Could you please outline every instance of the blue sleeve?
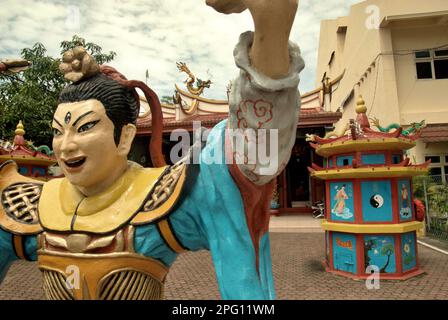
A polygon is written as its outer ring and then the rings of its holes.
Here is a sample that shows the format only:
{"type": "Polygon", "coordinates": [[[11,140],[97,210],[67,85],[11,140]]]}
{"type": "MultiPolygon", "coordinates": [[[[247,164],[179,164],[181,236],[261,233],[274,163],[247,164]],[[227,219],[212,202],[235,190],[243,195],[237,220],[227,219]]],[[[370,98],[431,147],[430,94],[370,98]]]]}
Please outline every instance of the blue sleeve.
{"type": "Polygon", "coordinates": [[[12,244],[12,235],[0,229],[0,282],[2,281],[8,270],[12,262],[17,259],[12,244]]]}
{"type": "Polygon", "coordinates": [[[37,253],[38,249],[37,236],[26,236],[24,240],[25,250],[27,257],[28,260],[31,261],[37,261],[37,253]]]}
{"type": "MultiPolygon", "coordinates": [[[[13,235],[0,229],[0,282],[2,281],[13,261],[18,260],[18,258],[13,247],[13,235]]],[[[27,236],[23,238],[24,252],[28,260],[33,261],[37,260],[37,236],[27,236]]]]}
{"type": "Polygon", "coordinates": [[[240,192],[229,172],[228,167],[224,160],[224,130],[226,126],[225,121],[218,124],[208,136],[206,147],[202,150],[200,158],[199,171],[193,184],[187,188],[187,194],[175,212],[170,215],[170,221],[177,237],[184,246],[191,250],[209,249],[211,253],[222,299],[273,299],[275,295],[271,266],[271,259],[269,249],[269,239],[267,235],[260,241],[259,264],[259,269],[256,268],[256,255],[245,217],[244,207],[240,192]]]}
{"type": "Polygon", "coordinates": [[[164,263],[168,267],[172,265],[175,260],[177,256],[174,252],[170,250],[161,237],[158,231],[156,226],[153,224],[147,224],[149,225],[137,226],[135,232],[134,245],[136,252],[145,256],[153,258],[158,260],[164,263]]]}

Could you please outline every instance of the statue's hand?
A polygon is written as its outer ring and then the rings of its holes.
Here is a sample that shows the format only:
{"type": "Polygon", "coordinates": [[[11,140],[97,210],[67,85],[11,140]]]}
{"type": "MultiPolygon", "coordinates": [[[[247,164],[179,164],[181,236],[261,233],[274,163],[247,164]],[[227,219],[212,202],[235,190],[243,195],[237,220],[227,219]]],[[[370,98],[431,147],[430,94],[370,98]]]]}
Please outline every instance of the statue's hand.
{"type": "Polygon", "coordinates": [[[28,61],[23,59],[8,59],[0,61],[0,72],[2,71],[6,71],[6,70],[14,73],[26,70],[30,65],[31,67],[31,62],[28,61]]]}
{"type": "Polygon", "coordinates": [[[225,14],[238,13],[242,12],[247,9],[247,8],[242,0],[206,0],[206,4],[212,7],[217,11],[225,14]]]}
{"type": "Polygon", "coordinates": [[[236,13],[240,13],[248,9],[254,17],[254,22],[262,18],[265,18],[266,13],[270,13],[273,15],[280,13],[283,17],[292,15],[293,18],[298,6],[298,0],[229,0],[206,0],[206,4],[212,7],[217,11],[221,13],[227,14],[236,13]]]}

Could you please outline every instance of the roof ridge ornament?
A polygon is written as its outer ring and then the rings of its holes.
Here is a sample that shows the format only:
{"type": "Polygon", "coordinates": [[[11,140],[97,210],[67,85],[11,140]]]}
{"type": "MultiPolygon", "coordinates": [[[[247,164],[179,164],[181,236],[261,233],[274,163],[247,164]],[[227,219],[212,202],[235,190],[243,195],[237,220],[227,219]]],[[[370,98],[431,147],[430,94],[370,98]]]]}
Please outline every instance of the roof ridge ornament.
{"type": "Polygon", "coordinates": [[[367,112],[367,108],[365,104],[365,100],[364,100],[362,95],[359,95],[357,102],[356,111],[357,114],[365,113],[367,112]]]}
{"type": "Polygon", "coordinates": [[[184,62],[177,62],[176,64],[179,71],[181,72],[185,72],[189,77],[184,81],[189,92],[194,95],[200,96],[203,92],[205,88],[210,88],[211,83],[212,84],[211,80],[208,80],[204,81],[200,79],[195,77],[195,76],[184,62]]]}
{"type": "Polygon", "coordinates": [[[22,120],[19,120],[19,122],[16,127],[14,140],[13,141],[13,145],[16,146],[25,146],[25,141],[24,136],[25,132],[23,122],[22,124],[22,120]]]}
{"type": "Polygon", "coordinates": [[[365,128],[370,128],[370,125],[369,120],[366,114],[367,110],[367,108],[365,104],[365,100],[363,98],[361,94],[360,94],[356,103],[357,105],[355,109],[355,110],[357,114],[357,118],[356,120],[360,127],[362,132],[365,128]]]}
{"type": "Polygon", "coordinates": [[[20,136],[24,136],[25,132],[23,122],[22,124],[22,120],[19,120],[19,122],[16,127],[15,134],[20,136]]]}

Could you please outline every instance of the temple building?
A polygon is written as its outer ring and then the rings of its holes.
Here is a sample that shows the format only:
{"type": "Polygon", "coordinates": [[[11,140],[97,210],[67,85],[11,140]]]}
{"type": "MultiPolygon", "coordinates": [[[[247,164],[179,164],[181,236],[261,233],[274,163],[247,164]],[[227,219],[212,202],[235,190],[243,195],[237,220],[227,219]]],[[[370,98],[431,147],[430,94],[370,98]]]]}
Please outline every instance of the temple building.
{"type": "MultiPolygon", "coordinates": [[[[307,213],[311,212],[311,205],[318,201],[322,201],[324,197],[324,185],[322,181],[311,179],[307,167],[314,163],[323,165],[323,158],[317,155],[306,140],[306,134],[325,135],[341,117],[341,113],[324,111],[324,103],[329,100],[327,88],[340,80],[336,79],[332,83],[328,83],[311,92],[302,95],[302,105],[299,118],[296,123],[298,127],[296,141],[289,164],[277,180],[277,191],[274,196],[273,213],[278,214],[286,214],[307,213]]],[[[201,127],[210,128],[228,117],[229,106],[227,100],[216,100],[203,97],[203,91],[209,84],[202,81],[188,81],[186,90],[176,85],[172,104],[162,104],[164,128],[163,150],[167,163],[170,163],[169,155],[171,149],[179,140],[171,141],[170,136],[175,129],[185,129],[193,133],[193,121],[200,121],[201,127]],[[191,83],[199,83],[199,87],[193,87],[191,83]]],[[[138,131],[131,154],[131,159],[145,166],[151,166],[148,149],[149,139],[152,133],[151,120],[151,115],[148,104],[145,98],[141,96],[141,112],[137,124],[138,131]]],[[[187,70],[191,80],[195,78],[183,63],[183,71],[187,70]]]]}
{"type": "Polygon", "coordinates": [[[317,68],[317,84],[330,83],[329,92],[328,111],[340,111],[344,115],[336,125],[336,130],[344,131],[356,108],[356,97],[362,95],[365,99],[372,125],[384,133],[402,127],[410,133],[423,128],[416,146],[407,153],[414,163],[421,163],[431,159],[430,173],[437,182],[448,182],[448,8],[446,0],[366,0],[352,6],[347,16],[321,21],[321,27],[317,68]],[[332,84],[331,80],[342,75],[340,82],[332,84]]]}

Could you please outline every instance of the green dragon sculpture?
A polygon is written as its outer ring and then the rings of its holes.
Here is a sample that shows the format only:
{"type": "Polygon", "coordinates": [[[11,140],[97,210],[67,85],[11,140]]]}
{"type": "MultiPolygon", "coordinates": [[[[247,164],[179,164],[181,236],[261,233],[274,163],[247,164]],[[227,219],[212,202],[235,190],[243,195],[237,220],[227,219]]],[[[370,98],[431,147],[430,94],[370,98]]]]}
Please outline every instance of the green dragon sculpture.
{"type": "Polygon", "coordinates": [[[53,155],[53,151],[47,146],[46,145],[38,146],[39,147],[34,146],[33,142],[31,141],[27,141],[27,146],[31,149],[35,151],[43,153],[49,156],[51,156],[53,155]]]}
{"type": "MultiPolygon", "coordinates": [[[[420,130],[427,126],[426,125],[425,120],[421,120],[423,121],[417,123],[415,122],[411,123],[410,127],[406,129],[403,129],[402,134],[404,136],[408,136],[415,133],[420,130]]],[[[378,130],[382,132],[386,132],[386,133],[393,129],[398,129],[402,126],[396,123],[393,123],[386,127],[381,127],[379,119],[375,118],[371,118],[372,123],[378,130]]]]}

